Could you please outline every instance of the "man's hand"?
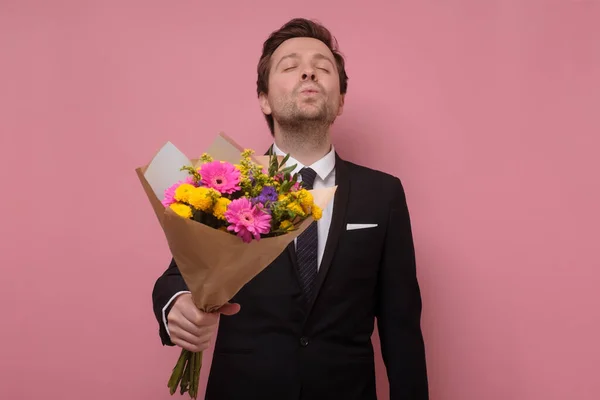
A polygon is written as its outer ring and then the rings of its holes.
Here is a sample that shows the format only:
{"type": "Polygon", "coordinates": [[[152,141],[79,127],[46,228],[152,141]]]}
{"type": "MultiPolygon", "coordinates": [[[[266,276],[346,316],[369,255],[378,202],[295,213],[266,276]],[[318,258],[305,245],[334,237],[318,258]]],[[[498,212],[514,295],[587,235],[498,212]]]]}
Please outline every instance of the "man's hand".
{"type": "Polygon", "coordinates": [[[219,320],[220,314],[229,315],[233,315],[240,311],[240,304],[226,304],[214,313],[206,313],[199,310],[193,302],[191,294],[186,293],[177,297],[173,306],[168,315],[167,321],[172,343],[192,352],[200,352],[206,350],[210,345],[219,320]]]}

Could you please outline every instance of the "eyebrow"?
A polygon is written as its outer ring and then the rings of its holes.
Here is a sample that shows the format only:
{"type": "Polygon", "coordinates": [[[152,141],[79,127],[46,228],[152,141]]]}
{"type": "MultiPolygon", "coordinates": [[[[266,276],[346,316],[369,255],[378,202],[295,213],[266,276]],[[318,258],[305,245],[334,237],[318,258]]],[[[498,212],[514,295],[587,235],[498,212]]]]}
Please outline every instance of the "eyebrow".
{"type": "Polygon", "coordinates": [[[325,60],[332,64],[334,67],[335,65],[335,63],[327,56],[320,53],[316,53],[318,54],[315,54],[314,58],[322,60],[325,60]]]}
{"type": "MultiPolygon", "coordinates": [[[[296,53],[290,53],[290,54],[283,56],[278,62],[275,68],[276,69],[278,68],[280,63],[289,58],[297,58],[300,56],[296,53]]],[[[324,55],[320,53],[316,53],[313,58],[321,60],[325,60],[332,64],[332,66],[336,66],[335,65],[331,59],[325,55],[324,55]]]]}

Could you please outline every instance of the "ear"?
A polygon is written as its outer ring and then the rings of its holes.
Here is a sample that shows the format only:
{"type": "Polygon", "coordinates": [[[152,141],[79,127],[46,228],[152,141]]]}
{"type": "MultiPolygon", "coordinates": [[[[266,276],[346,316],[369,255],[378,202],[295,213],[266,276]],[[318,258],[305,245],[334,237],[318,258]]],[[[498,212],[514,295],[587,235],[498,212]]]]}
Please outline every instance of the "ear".
{"type": "Polygon", "coordinates": [[[342,115],[345,101],[345,95],[341,95],[339,99],[337,116],[341,116],[342,115]]]}
{"type": "Polygon", "coordinates": [[[272,111],[268,101],[267,93],[266,95],[264,92],[261,92],[259,96],[259,102],[262,112],[266,115],[270,115],[272,111]]]}

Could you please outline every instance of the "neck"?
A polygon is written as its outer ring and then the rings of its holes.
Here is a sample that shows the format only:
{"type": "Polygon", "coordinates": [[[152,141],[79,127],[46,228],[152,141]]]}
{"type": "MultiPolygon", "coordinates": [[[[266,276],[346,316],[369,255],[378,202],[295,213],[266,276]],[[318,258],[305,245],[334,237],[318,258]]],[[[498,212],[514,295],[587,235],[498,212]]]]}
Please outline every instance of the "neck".
{"type": "Polygon", "coordinates": [[[330,133],[328,128],[322,129],[312,129],[306,126],[302,129],[283,129],[280,127],[276,127],[274,137],[275,142],[278,148],[295,159],[299,162],[306,166],[311,165],[329,153],[331,146],[330,133]]]}

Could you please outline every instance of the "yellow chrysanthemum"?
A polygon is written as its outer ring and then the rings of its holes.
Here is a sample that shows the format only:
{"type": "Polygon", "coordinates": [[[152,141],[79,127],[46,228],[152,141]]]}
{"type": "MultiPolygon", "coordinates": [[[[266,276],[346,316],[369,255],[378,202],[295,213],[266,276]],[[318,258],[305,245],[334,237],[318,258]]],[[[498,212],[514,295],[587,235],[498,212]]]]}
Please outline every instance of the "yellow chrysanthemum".
{"type": "Polygon", "coordinates": [[[204,187],[198,187],[191,191],[188,197],[188,203],[197,209],[202,211],[206,211],[210,209],[213,204],[213,199],[211,196],[211,189],[204,187]]]}
{"type": "Polygon", "coordinates": [[[283,202],[285,202],[289,200],[289,195],[287,194],[280,194],[278,197],[278,201],[283,202]]]}
{"type": "Polygon", "coordinates": [[[230,200],[226,198],[222,197],[216,201],[213,211],[213,215],[218,218],[224,220],[226,220],[225,219],[224,215],[227,210],[228,205],[232,202],[230,200]]]}
{"type": "Polygon", "coordinates": [[[175,194],[174,196],[175,200],[182,202],[188,202],[190,194],[196,188],[192,185],[187,183],[183,183],[175,190],[175,194]]]}
{"type": "Polygon", "coordinates": [[[289,203],[287,207],[288,209],[297,215],[302,216],[306,215],[302,207],[299,203],[294,201],[294,202],[289,203]]]}
{"type": "Polygon", "coordinates": [[[294,228],[294,226],[292,222],[288,220],[283,220],[285,221],[282,221],[279,227],[280,229],[285,231],[289,231],[294,228]]]}
{"type": "Polygon", "coordinates": [[[303,207],[308,208],[309,208],[313,205],[314,199],[312,193],[305,189],[301,189],[298,194],[298,198],[300,201],[303,207]]]}
{"type": "Polygon", "coordinates": [[[172,203],[172,204],[168,206],[177,214],[182,217],[187,219],[191,219],[192,217],[192,210],[188,205],[180,203],[172,203]]]}
{"type": "Polygon", "coordinates": [[[322,210],[318,205],[314,204],[312,207],[312,215],[314,219],[314,220],[318,220],[322,218],[322,210]]]}

